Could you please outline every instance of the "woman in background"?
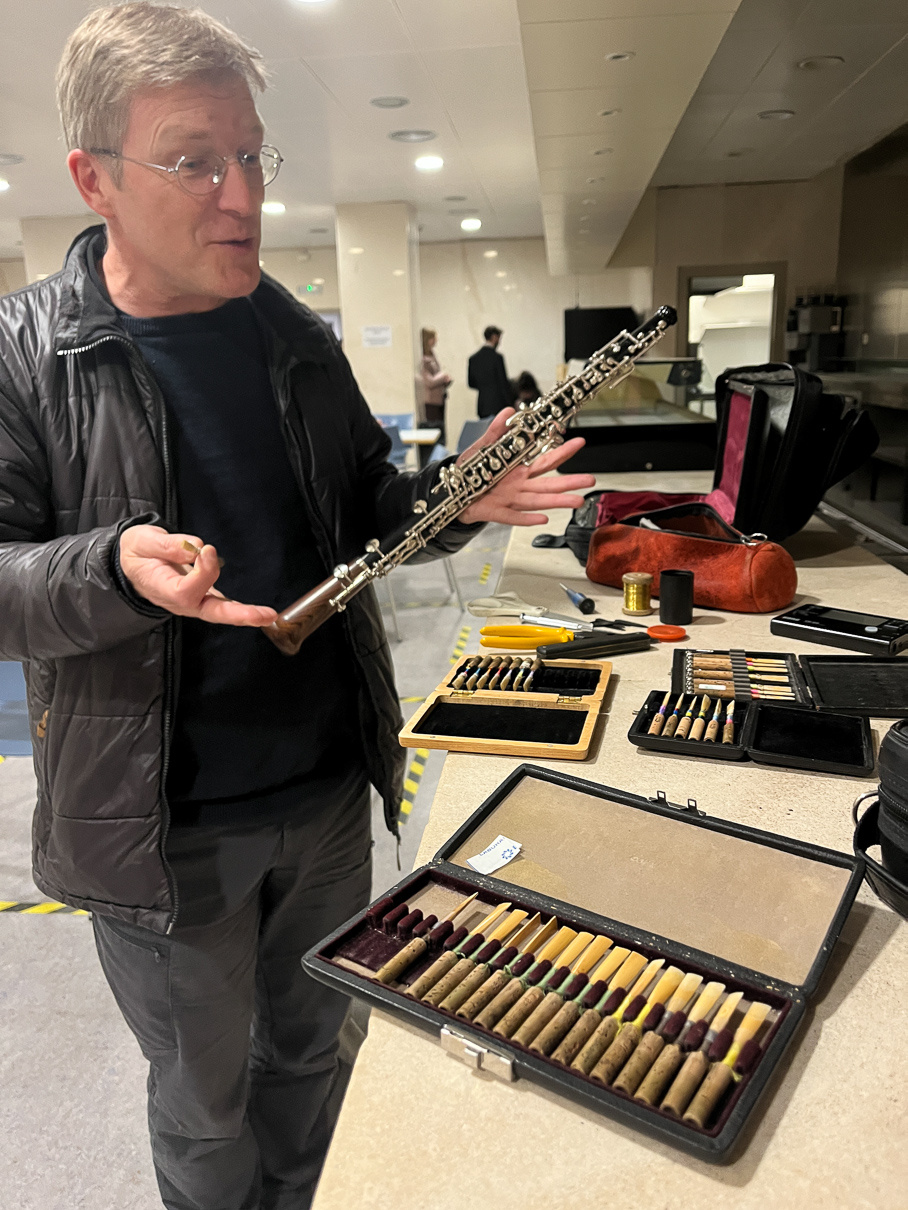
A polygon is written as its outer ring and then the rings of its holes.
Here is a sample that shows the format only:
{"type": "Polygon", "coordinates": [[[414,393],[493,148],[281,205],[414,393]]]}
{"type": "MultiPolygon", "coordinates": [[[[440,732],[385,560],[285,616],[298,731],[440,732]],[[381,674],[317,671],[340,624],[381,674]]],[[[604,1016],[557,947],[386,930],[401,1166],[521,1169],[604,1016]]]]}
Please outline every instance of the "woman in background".
{"type": "Polygon", "coordinates": [[[422,381],[422,414],[419,419],[421,426],[442,428],[441,443],[444,444],[445,403],[447,394],[447,388],[452,382],[451,376],[441,369],[434,352],[438,334],[432,329],[422,328],[422,346],[423,354],[420,367],[420,377],[422,381]]]}

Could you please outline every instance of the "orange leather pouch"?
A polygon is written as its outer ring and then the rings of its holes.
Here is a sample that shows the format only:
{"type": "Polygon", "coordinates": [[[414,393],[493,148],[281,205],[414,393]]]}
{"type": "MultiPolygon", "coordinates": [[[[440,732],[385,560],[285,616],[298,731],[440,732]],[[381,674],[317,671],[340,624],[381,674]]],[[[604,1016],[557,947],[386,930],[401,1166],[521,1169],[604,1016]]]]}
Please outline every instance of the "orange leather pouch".
{"type": "Polygon", "coordinates": [[[763,534],[745,535],[729,525],[710,505],[693,501],[600,524],[592,535],[586,566],[587,577],[593,582],[620,588],[624,572],[649,572],[654,576],[652,594],[659,597],[659,580],[662,569],[687,569],[694,572],[694,604],[732,612],[758,613],[775,611],[790,604],[797,590],[797,573],[791,556],[778,544],[768,541],[763,534]]]}

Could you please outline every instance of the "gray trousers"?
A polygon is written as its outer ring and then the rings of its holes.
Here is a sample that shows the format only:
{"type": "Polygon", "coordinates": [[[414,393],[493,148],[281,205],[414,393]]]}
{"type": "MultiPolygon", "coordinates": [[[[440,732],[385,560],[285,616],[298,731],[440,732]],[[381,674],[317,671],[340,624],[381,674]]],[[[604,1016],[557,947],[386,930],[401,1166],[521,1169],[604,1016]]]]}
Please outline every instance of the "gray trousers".
{"type": "MultiPolygon", "coordinates": [[[[302,953],[368,902],[372,874],[369,793],[357,790],[349,799],[292,824],[240,828],[190,827],[171,832],[166,851],[178,882],[178,925],[168,937],[97,914],[92,921],[101,964],[121,1011],[149,1063],[148,1111],[153,1159],[164,1206],[171,1210],[305,1210],[310,1204],[343,1094],[339,1081],[338,1037],[350,1000],[307,977],[300,964],[302,953]]],[[[355,1053],[348,1039],[344,1085],[355,1053]]]]}

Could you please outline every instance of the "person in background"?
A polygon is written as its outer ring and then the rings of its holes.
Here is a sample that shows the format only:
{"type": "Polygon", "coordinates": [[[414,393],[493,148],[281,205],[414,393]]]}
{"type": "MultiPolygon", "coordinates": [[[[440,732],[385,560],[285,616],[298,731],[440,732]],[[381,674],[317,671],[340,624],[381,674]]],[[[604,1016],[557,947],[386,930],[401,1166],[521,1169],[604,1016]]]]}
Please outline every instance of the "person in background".
{"type": "Polygon", "coordinates": [[[508,379],[503,356],[497,351],[503,331],[490,324],[483,332],[485,344],[468,359],[468,386],[478,391],[477,410],[479,418],[490,417],[514,402],[514,391],[508,379]]]}
{"type": "Polygon", "coordinates": [[[535,402],[542,395],[538,384],[533,375],[528,371],[525,370],[521,372],[516,381],[516,404],[535,402]]]}
{"type": "Polygon", "coordinates": [[[445,405],[448,387],[452,381],[451,376],[441,368],[434,351],[438,336],[434,329],[423,328],[421,334],[423,355],[420,366],[422,414],[419,418],[420,426],[439,427],[443,430],[440,439],[444,445],[445,405]]]}

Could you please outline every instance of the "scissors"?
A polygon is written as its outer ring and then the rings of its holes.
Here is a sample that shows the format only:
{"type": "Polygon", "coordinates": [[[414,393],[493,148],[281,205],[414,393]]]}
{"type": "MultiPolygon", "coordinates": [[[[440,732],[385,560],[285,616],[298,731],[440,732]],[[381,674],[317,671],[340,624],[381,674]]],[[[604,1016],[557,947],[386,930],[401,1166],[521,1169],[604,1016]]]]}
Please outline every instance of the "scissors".
{"type": "Polygon", "coordinates": [[[524,650],[534,649],[542,644],[551,644],[567,642],[575,639],[575,632],[562,628],[521,625],[501,625],[481,628],[480,646],[503,649],[524,650]]]}

